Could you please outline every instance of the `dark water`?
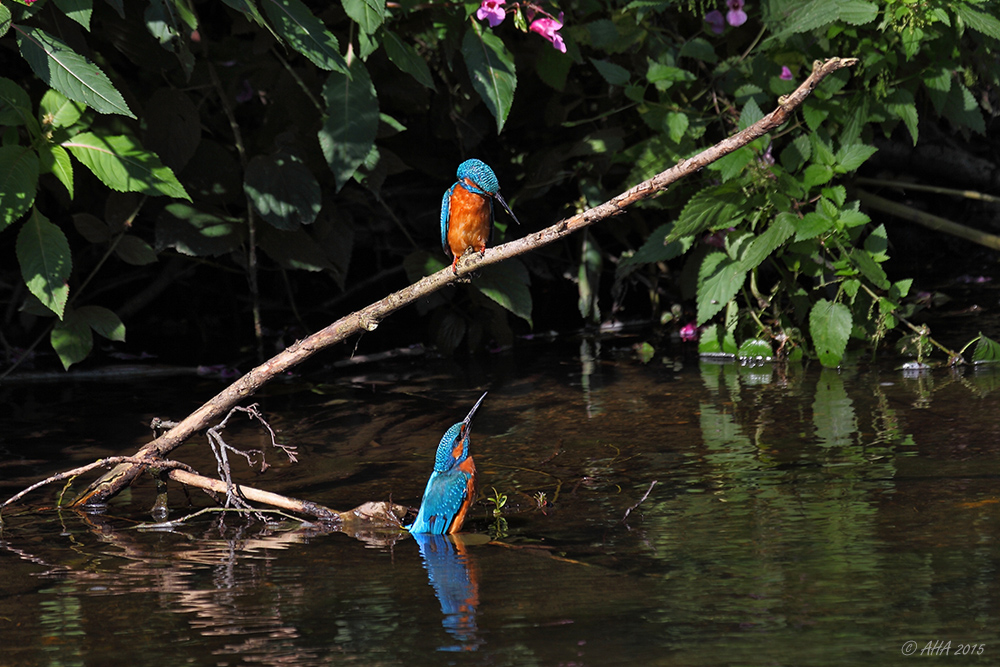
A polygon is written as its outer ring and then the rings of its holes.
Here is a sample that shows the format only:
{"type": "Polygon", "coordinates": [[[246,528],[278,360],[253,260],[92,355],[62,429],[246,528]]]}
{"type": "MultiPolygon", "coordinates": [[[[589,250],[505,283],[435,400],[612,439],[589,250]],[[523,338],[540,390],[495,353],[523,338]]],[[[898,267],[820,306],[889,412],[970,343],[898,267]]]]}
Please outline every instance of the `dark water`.
{"type": "MultiPolygon", "coordinates": [[[[99,516],[52,509],[59,485],[32,493],[29,507],[5,512],[0,554],[0,665],[313,665],[348,662],[366,665],[689,665],[966,664],[1000,664],[1000,490],[1000,375],[989,369],[939,370],[913,377],[888,367],[842,370],[756,368],[658,357],[643,365],[623,340],[565,346],[542,344],[481,362],[456,363],[420,358],[319,374],[271,387],[256,399],[285,442],[298,446],[298,465],[269,450],[267,473],[244,473],[242,482],[346,510],[370,499],[417,505],[438,439],[489,388],[490,393],[477,415],[472,442],[484,494],[459,541],[392,535],[358,537],[276,525],[267,530],[204,516],[169,531],[139,531],[153,501],[153,483],[146,478],[99,516]],[[490,512],[495,491],[507,495],[502,524],[490,512]]],[[[48,474],[109,455],[132,453],[146,438],[149,417],[180,417],[221,388],[204,380],[184,379],[146,384],[0,387],[7,410],[0,439],[0,495],[4,498],[48,474]]],[[[195,440],[173,454],[207,474],[216,471],[204,440],[195,440]]],[[[235,447],[266,447],[267,438],[244,419],[225,431],[235,447]]],[[[188,512],[183,490],[171,490],[172,518],[188,512]]],[[[200,492],[191,492],[194,505],[207,506],[200,492]]]]}

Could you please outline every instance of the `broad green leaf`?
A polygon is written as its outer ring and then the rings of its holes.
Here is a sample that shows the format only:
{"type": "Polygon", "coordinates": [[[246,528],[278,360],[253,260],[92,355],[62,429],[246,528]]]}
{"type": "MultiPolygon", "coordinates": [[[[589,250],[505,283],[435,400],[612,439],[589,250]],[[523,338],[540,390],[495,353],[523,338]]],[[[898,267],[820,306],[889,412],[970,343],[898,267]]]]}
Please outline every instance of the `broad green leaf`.
{"type": "Polygon", "coordinates": [[[834,226],[836,220],[823,216],[816,212],[809,212],[797,223],[795,241],[800,241],[810,239],[823,234],[834,226]]]}
{"type": "Polygon", "coordinates": [[[819,359],[823,366],[830,368],[836,368],[841,362],[852,327],[852,319],[850,311],[844,304],[832,302],[825,299],[819,299],[810,311],[809,320],[810,333],[819,359]]]}
{"type": "Polygon", "coordinates": [[[833,168],[826,165],[816,164],[811,164],[805,170],[803,176],[803,184],[807,187],[811,187],[815,185],[822,185],[828,182],[833,178],[834,172],[833,168]]]}
{"type": "Polygon", "coordinates": [[[966,127],[980,134],[985,134],[985,123],[979,106],[971,92],[963,85],[956,81],[949,94],[943,110],[944,116],[958,127],[966,127]]]}
{"type": "Polygon", "coordinates": [[[749,98],[742,109],[738,125],[738,129],[741,131],[749,127],[760,120],[765,116],[753,98],[749,98]]]}
{"type": "Polygon", "coordinates": [[[39,29],[18,25],[18,42],[21,53],[37,76],[48,85],[71,99],[85,104],[100,113],[123,115],[135,119],[124,99],[104,73],[95,65],[72,50],[68,45],[39,29]]]}
{"type": "Polygon", "coordinates": [[[16,126],[26,124],[32,116],[32,104],[27,92],[20,86],[10,79],[0,77],[0,126],[16,126]]]}
{"type": "Polygon", "coordinates": [[[851,250],[850,257],[852,262],[866,278],[870,281],[877,287],[884,290],[889,288],[890,284],[885,272],[879,264],[872,258],[871,254],[864,250],[855,248],[851,250]]]}
{"type": "Polygon", "coordinates": [[[90,21],[92,13],[92,0],[54,0],[55,4],[59,10],[69,18],[82,26],[88,31],[90,30],[90,21]]]}
{"type": "Polygon", "coordinates": [[[744,218],[743,208],[746,202],[745,197],[737,184],[730,183],[719,186],[708,187],[694,195],[682,210],[672,232],[663,240],[666,244],[683,237],[697,234],[706,230],[734,226],[744,218]]]}
{"type": "Polygon", "coordinates": [[[977,364],[984,363],[995,363],[1000,362],[1000,344],[993,340],[985,336],[980,332],[978,341],[974,350],[972,358],[973,362],[977,364]]]}
{"type": "Polygon", "coordinates": [[[812,151],[812,145],[809,139],[806,135],[799,135],[781,151],[779,158],[781,165],[791,172],[795,172],[811,157],[812,151]]]}
{"type": "Polygon", "coordinates": [[[58,145],[46,143],[40,146],[39,151],[40,173],[53,173],[67,190],[71,200],[74,195],[72,162],[67,151],[58,145]]]}
{"type": "Polygon", "coordinates": [[[111,230],[108,224],[104,221],[89,213],[79,213],[72,216],[74,227],[78,233],[91,243],[103,243],[109,241],[111,237],[111,230]]]}
{"type": "Polygon", "coordinates": [[[3,37],[9,29],[12,22],[12,15],[9,9],[4,5],[0,5],[0,37],[3,37]]]}
{"type": "Polygon", "coordinates": [[[95,332],[107,339],[119,342],[125,342],[125,327],[118,315],[109,309],[101,306],[85,306],[75,310],[73,314],[77,320],[84,322],[95,332]]]}
{"type": "Polygon", "coordinates": [[[79,120],[86,107],[80,103],[71,100],[55,89],[49,89],[43,96],[39,106],[39,121],[44,128],[66,128],[71,126],[79,120]]]}
{"type": "Polygon", "coordinates": [[[35,209],[25,222],[18,234],[16,245],[16,254],[20,265],[22,276],[30,292],[62,320],[64,314],[69,292],[67,281],[72,270],[72,259],[69,244],[63,231],[35,209]]]}
{"type": "Polygon", "coordinates": [[[629,83],[630,79],[630,72],[625,68],[605,60],[590,58],[591,62],[605,81],[612,85],[623,86],[629,83]]]}
{"type": "Polygon", "coordinates": [[[914,145],[916,145],[918,137],[918,114],[913,93],[904,89],[897,89],[887,98],[885,102],[887,110],[893,115],[902,120],[906,126],[911,136],[914,145]]]}
{"type": "Polygon", "coordinates": [[[131,234],[124,234],[115,247],[115,253],[120,259],[128,264],[136,266],[146,265],[157,261],[157,256],[155,250],[147,243],[143,239],[131,234]]]}
{"type": "Polygon", "coordinates": [[[278,34],[291,45],[293,49],[306,57],[317,66],[325,70],[346,73],[348,68],[346,62],[339,52],[339,44],[336,38],[301,0],[263,0],[264,9],[278,34]]]}
{"type": "Polygon", "coordinates": [[[365,34],[370,35],[374,34],[384,20],[385,8],[385,0],[341,0],[346,14],[358,24],[365,34]]]}
{"type": "Polygon", "coordinates": [[[958,2],[949,5],[961,19],[971,28],[997,40],[1000,40],[1000,19],[993,15],[978,11],[964,3],[958,2]]]}
{"type": "Polygon", "coordinates": [[[740,174],[748,164],[752,162],[755,156],[752,150],[747,145],[740,148],[708,165],[709,170],[719,171],[722,182],[725,183],[731,180],[740,174]]]}
{"type": "Polygon", "coordinates": [[[888,258],[887,251],[889,246],[886,229],[883,223],[873,230],[864,242],[864,249],[869,253],[875,261],[880,262],[884,261],[888,258]]]}
{"type": "Polygon", "coordinates": [[[839,6],[840,20],[852,25],[863,25],[874,21],[878,15],[878,6],[874,3],[863,0],[839,0],[835,3],[839,6]]]}
{"type": "Polygon", "coordinates": [[[57,354],[65,370],[69,369],[72,365],[86,359],[93,347],[93,336],[90,324],[75,316],[75,312],[67,314],[66,319],[55,326],[50,335],[50,343],[57,354]]]}
{"type": "Polygon", "coordinates": [[[156,245],[157,249],[174,248],[180,253],[191,256],[218,256],[231,252],[239,247],[244,241],[246,229],[241,220],[224,216],[211,210],[198,209],[186,203],[176,202],[166,206],[156,225],[156,245]]]}
{"type": "Polygon", "coordinates": [[[273,260],[286,269],[311,271],[334,270],[333,266],[320,246],[304,228],[298,227],[290,231],[264,226],[260,226],[259,231],[258,242],[260,246],[273,260]]]}
{"type": "Polygon", "coordinates": [[[269,223],[277,229],[291,231],[314,222],[321,208],[322,195],[319,183],[300,158],[286,151],[280,151],[272,155],[257,156],[250,160],[245,173],[244,188],[255,210],[269,223]]]}
{"type": "Polygon", "coordinates": [[[841,148],[836,155],[837,165],[834,170],[838,173],[847,173],[855,170],[876,152],[878,149],[874,147],[861,144],[854,144],[841,148]]]}
{"type": "Polygon", "coordinates": [[[430,89],[434,89],[434,82],[429,68],[425,60],[421,57],[413,46],[405,42],[395,33],[387,29],[383,33],[383,40],[386,53],[391,62],[401,70],[411,75],[422,85],[430,89]]]}
{"type": "Polygon", "coordinates": [[[787,6],[795,8],[785,17],[774,17],[781,20],[776,27],[781,30],[775,38],[779,39],[785,35],[808,32],[831,23],[839,18],[839,8],[836,2],[829,0],[812,0],[787,6]]]}
{"type": "Polygon", "coordinates": [[[325,120],[318,134],[321,147],[328,164],[334,175],[338,191],[351,178],[370,152],[374,143],[379,120],[378,102],[375,90],[364,64],[359,58],[351,63],[350,74],[331,72],[323,88],[323,96],[327,106],[325,120]]]}
{"type": "Polygon", "coordinates": [[[773,350],[769,341],[762,339],[747,339],[739,347],[737,353],[737,357],[744,360],[753,361],[761,361],[773,358],[773,350]]]}
{"type": "Polygon", "coordinates": [[[472,283],[480,292],[513,314],[523,319],[531,326],[532,322],[531,316],[532,304],[531,294],[529,289],[530,277],[523,263],[515,259],[483,267],[480,271],[480,275],[473,278],[472,283]]]}
{"type": "Polygon", "coordinates": [[[496,120],[498,135],[502,130],[512,105],[517,80],[513,55],[508,51],[500,38],[476,24],[464,34],[462,52],[469,76],[475,89],[496,120]]]}
{"type": "Polygon", "coordinates": [[[742,257],[742,264],[744,269],[749,271],[757,267],[779,247],[787,241],[795,231],[798,219],[794,214],[787,212],[781,212],[775,218],[767,230],[755,238],[750,246],[742,257]]]}
{"type": "Polygon", "coordinates": [[[120,192],[138,192],[152,196],[162,195],[191,201],[189,196],[172,171],[161,163],[157,155],[142,148],[135,139],[127,135],[113,135],[101,136],[89,131],[75,136],[61,144],[66,148],[98,177],[107,187],[120,192]]]}
{"type": "Polygon", "coordinates": [[[679,55],[682,57],[689,57],[712,64],[718,62],[718,57],[711,43],[702,38],[696,38],[687,42],[681,47],[679,55]]]}
{"type": "Polygon", "coordinates": [[[680,143],[689,126],[690,121],[687,114],[679,112],[669,112],[666,116],[666,123],[669,133],[670,139],[676,143],[680,143]]]}
{"type": "Polygon", "coordinates": [[[707,254],[699,268],[697,290],[697,317],[696,322],[699,327],[715,315],[732,300],[744,283],[746,276],[746,270],[742,267],[741,262],[730,259],[724,252],[713,252],[707,254]]]}
{"type": "Polygon", "coordinates": [[[21,216],[33,205],[36,195],[40,167],[38,155],[27,146],[12,145],[0,147],[0,232],[21,216]]]}

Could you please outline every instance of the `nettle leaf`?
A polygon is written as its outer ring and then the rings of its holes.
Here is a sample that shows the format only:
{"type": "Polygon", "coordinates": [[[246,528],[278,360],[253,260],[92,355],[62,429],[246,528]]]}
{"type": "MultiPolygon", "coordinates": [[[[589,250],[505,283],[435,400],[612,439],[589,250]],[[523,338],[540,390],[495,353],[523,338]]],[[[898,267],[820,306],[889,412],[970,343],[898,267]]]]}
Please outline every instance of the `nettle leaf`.
{"type": "Polygon", "coordinates": [[[740,175],[744,169],[754,158],[754,153],[749,147],[745,146],[740,148],[708,165],[708,169],[715,171],[719,171],[722,182],[725,183],[740,175]]]}
{"type": "Polygon", "coordinates": [[[144,149],[134,138],[127,135],[99,135],[89,131],[74,136],[61,144],[86,166],[108,187],[119,192],[137,192],[153,196],[161,195],[191,201],[189,196],[172,171],[161,163],[155,154],[144,149]]]}
{"type": "Polygon", "coordinates": [[[93,331],[110,340],[124,343],[126,330],[124,325],[116,313],[107,308],[99,306],[85,306],[75,310],[72,315],[77,319],[87,324],[93,331]]]}
{"type": "Polygon", "coordinates": [[[836,173],[847,173],[856,170],[879,149],[874,147],[861,144],[853,144],[848,146],[844,146],[837,152],[836,157],[837,166],[835,168],[836,173]]]}
{"type": "Polygon", "coordinates": [[[423,86],[430,89],[434,89],[434,82],[429,68],[425,60],[421,57],[413,46],[405,42],[395,33],[387,29],[383,33],[384,46],[389,60],[401,70],[411,75],[423,86]]]}
{"type": "Polygon", "coordinates": [[[29,290],[44,305],[62,320],[64,314],[69,292],[67,281],[72,270],[72,258],[69,244],[63,231],[35,209],[27,219],[19,232],[16,243],[16,254],[20,265],[22,276],[29,290]]]}
{"type": "Polygon", "coordinates": [[[63,42],[37,28],[18,26],[18,42],[21,53],[37,76],[50,86],[71,99],[84,104],[103,114],[119,114],[135,119],[124,99],[104,73],[95,65],[75,52],[63,42]]]}
{"type": "Polygon", "coordinates": [[[32,116],[32,104],[27,92],[20,86],[10,79],[0,77],[0,126],[16,126],[27,124],[32,116]]]}
{"type": "Polygon", "coordinates": [[[517,83],[516,73],[513,55],[508,51],[500,38],[475,23],[465,34],[462,45],[462,52],[473,86],[496,120],[498,135],[502,130],[511,108],[517,83]]]}
{"type": "Polygon", "coordinates": [[[960,127],[964,126],[980,134],[985,134],[985,123],[979,106],[971,92],[961,83],[956,82],[949,94],[943,109],[943,115],[956,125],[960,127]]]}
{"type": "Polygon", "coordinates": [[[385,11],[385,0],[341,0],[346,14],[358,24],[365,34],[372,35],[383,23],[385,11]]]}
{"type": "Polygon", "coordinates": [[[846,23],[853,25],[863,25],[874,21],[878,15],[878,5],[874,3],[863,0],[840,0],[836,3],[839,9],[840,19],[846,23]]]}
{"type": "Polygon", "coordinates": [[[872,257],[870,253],[864,250],[855,248],[849,254],[852,262],[865,277],[880,289],[885,290],[889,288],[890,283],[885,272],[882,268],[872,257]]]}
{"type": "Polygon", "coordinates": [[[680,143],[689,126],[690,122],[688,115],[680,112],[669,112],[666,117],[666,123],[669,133],[670,139],[676,143],[680,143]]]}
{"type": "Polygon", "coordinates": [[[743,220],[745,213],[744,208],[746,200],[738,184],[730,183],[724,185],[708,187],[693,196],[681,212],[673,230],[663,239],[665,245],[683,237],[697,234],[706,230],[734,226],[743,220]]]}
{"type": "Polygon", "coordinates": [[[955,12],[969,27],[994,39],[1000,40],[1000,21],[995,16],[973,9],[968,5],[964,3],[955,3],[950,6],[955,12]]]}
{"type": "Polygon", "coordinates": [[[810,331],[817,355],[823,366],[833,368],[839,365],[843,357],[852,326],[852,317],[849,309],[844,304],[831,302],[825,299],[819,299],[810,311],[809,320],[810,331]]]}
{"type": "Polygon", "coordinates": [[[38,155],[28,147],[16,145],[0,147],[0,232],[28,211],[34,202],[38,185],[40,167],[38,155]]]}
{"type": "Polygon", "coordinates": [[[973,352],[972,361],[977,364],[986,363],[995,363],[1000,362],[1000,344],[993,340],[985,336],[980,331],[979,339],[973,352]]]}
{"type": "Polygon", "coordinates": [[[637,266],[652,263],[671,260],[687,252],[693,244],[693,236],[688,236],[665,243],[665,239],[670,236],[675,224],[671,222],[661,226],[651,233],[644,244],[632,256],[623,258],[619,263],[616,274],[619,278],[637,266]]]}
{"type": "Polygon", "coordinates": [[[346,73],[348,69],[347,63],[339,52],[339,44],[337,39],[301,0],[264,0],[263,4],[265,12],[279,35],[296,51],[324,70],[346,73]]]}
{"type": "Polygon", "coordinates": [[[812,144],[807,135],[799,135],[781,151],[779,158],[780,163],[787,170],[791,172],[797,171],[811,156],[812,152],[812,144]]]}
{"type": "Polygon", "coordinates": [[[738,124],[738,129],[741,131],[749,127],[760,120],[765,116],[754,99],[750,98],[743,107],[738,124]]]}
{"type": "Polygon", "coordinates": [[[268,156],[257,156],[250,160],[245,173],[244,187],[255,210],[270,224],[280,230],[291,231],[314,222],[321,209],[322,195],[319,183],[300,158],[284,150],[268,156]]]}
{"type": "Polygon", "coordinates": [[[755,238],[743,256],[742,261],[743,268],[748,271],[757,267],[779,247],[795,233],[799,220],[794,214],[787,212],[781,212],[775,218],[767,230],[755,238]]]}
{"type": "Polygon", "coordinates": [[[378,102],[376,92],[363,61],[356,59],[351,64],[349,75],[335,71],[330,74],[323,88],[323,96],[327,106],[325,120],[318,134],[321,147],[328,164],[334,175],[338,191],[350,180],[369,154],[374,144],[379,118],[378,102]]]}
{"type": "Polygon", "coordinates": [[[747,276],[741,262],[730,258],[726,253],[713,252],[706,255],[699,268],[697,286],[697,317],[696,322],[699,327],[715,315],[730,302],[742,286],[747,276]]]}
{"type": "Polygon", "coordinates": [[[532,322],[531,316],[532,304],[531,294],[529,289],[530,277],[526,268],[523,263],[515,259],[484,267],[479,271],[480,275],[473,278],[472,283],[480,292],[516,316],[524,320],[531,326],[532,322]]]}
{"type": "Polygon", "coordinates": [[[916,145],[918,137],[918,114],[913,93],[904,89],[896,89],[885,101],[886,109],[893,115],[903,121],[911,136],[914,145],[916,145]]]}
{"type": "Polygon", "coordinates": [[[762,361],[771,359],[773,356],[773,350],[770,342],[764,339],[747,339],[738,347],[737,356],[740,359],[750,361],[762,361]]]}
{"type": "Polygon", "coordinates": [[[630,79],[630,72],[625,68],[605,60],[590,58],[591,63],[594,65],[598,72],[609,84],[617,86],[623,86],[629,83],[630,79]]]}
{"type": "Polygon", "coordinates": [[[75,316],[75,311],[67,314],[65,320],[57,324],[53,329],[50,335],[50,343],[57,354],[65,370],[69,369],[72,365],[86,359],[93,347],[93,336],[90,324],[75,316]]]}

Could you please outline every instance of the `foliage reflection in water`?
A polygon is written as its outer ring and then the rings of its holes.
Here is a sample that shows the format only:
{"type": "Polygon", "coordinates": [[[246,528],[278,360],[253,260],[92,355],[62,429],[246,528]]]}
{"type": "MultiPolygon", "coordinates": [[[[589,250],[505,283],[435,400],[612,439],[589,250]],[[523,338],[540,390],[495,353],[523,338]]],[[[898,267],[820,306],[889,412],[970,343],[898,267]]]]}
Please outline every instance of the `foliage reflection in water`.
{"type": "MultiPolygon", "coordinates": [[[[393,388],[375,392],[342,385],[260,397],[273,423],[296,445],[308,465],[278,465],[253,483],[337,507],[388,498],[415,506],[440,432],[485,385],[491,390],[473,444],[485,487],[505,496],[506,548],[486,542],[496,504],[481,500],[465,529],[481,535],[452,538],[330,534],[275,525],[263,532],[222,531],[208,522],[157,532],[130,530],[152,490],[141,484],[104,515],[26,511],[6,513],[0,562],[0,643],[5,664],[327,664],[347,659],[373,664],[668,664],[672,665],[904,663],[904,642],[951,641],[953,657],[960,645],[976,647],[962,664],[994,664],[1000,645],[995,638],[1000,602],[995,581],[1000,514],[996,490],[1000,424],[996,372],[976,368],[906,376],[892,369],[822,370],[654,360],[642,365],[626,352],[587,341],[573,356],[525,359],[526,373],[497,365],[472,386],[459,389],[444,365],[424,364],[419,375],[397,367],[385,382],[370,374],[356,386],[393,388]]],[[[42,471],[77,462],[63,459],[0,480],[5,497],[42,471]]],[[[3,443],[10,452],[27,452],[37,442],[13,427],[3,443]]],[[[184,459],[210,470],[210,460],[196,446],[184,459]]]]}

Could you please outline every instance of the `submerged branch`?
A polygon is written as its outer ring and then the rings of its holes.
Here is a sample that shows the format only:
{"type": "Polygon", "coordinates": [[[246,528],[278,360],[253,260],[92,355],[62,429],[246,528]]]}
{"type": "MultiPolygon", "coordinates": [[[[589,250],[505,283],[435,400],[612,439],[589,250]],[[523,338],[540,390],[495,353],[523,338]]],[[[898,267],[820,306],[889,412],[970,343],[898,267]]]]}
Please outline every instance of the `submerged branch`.
{"type": "MultiPolygon", "coordinates": [[[[311,357],[318,352],[361,332],[374,330],[381,321],[402,307],[421,299],[478,269],[544,246],[598,222],[622,214],[627,206],[662,193],[670,185],[784,124],[824,78],[837,70],[857,64],[857,58],[832,58],[822,62],[816,60],[811,74],[794,92],[779,99],[778,107],[753,125],[598,206],[563,220],[545,229],[488,250],[483,257],[473,252],[459,261],[456,274],[448,267],[339,320],[291,346],[252,370],[193,412],[169,431],[147,444],[136,453],[137,458],[162,457],[256,391],[269,380],[311,357]]],[[[74,506],[105,502],[126,487],[143,470],[141,465],[124,461],[91,485],[73,502],[74,506]]]]}

